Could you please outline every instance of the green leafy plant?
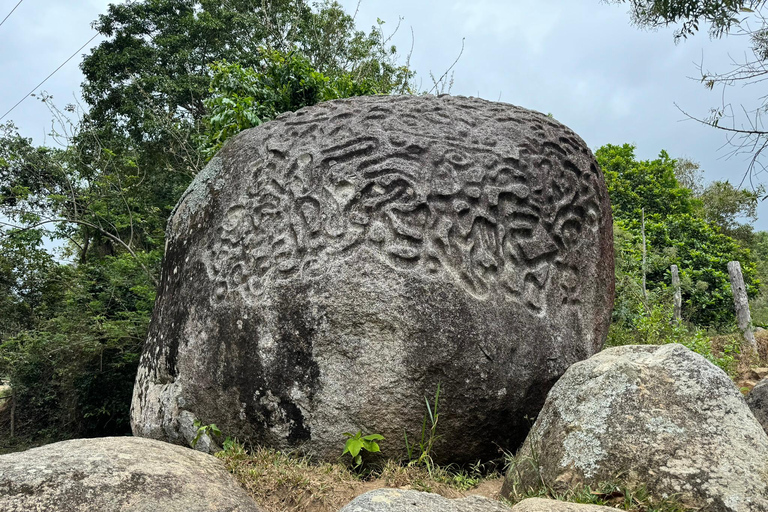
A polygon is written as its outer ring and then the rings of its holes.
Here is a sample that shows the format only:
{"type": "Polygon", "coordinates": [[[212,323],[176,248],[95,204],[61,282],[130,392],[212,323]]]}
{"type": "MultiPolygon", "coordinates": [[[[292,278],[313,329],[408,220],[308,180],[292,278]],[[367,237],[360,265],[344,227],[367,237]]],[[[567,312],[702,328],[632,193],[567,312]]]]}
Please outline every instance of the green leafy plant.
{"type": "Polygon", "coordinates": [[[353,460],[355,467],[360,467],[362,464],[362,450],[372,453],[380,452],[380,448],[377,442],[385,439],[381,434],[371,434],[363,436],[362,431],[358,431],[355,435],[348,432],[343,433],[347,438],[342,456],[349,453],[353,460]]]}
{"type": "Polygon", "coordinates": [[[197,431],[196,435],[191,442],[192,448],[195,448],[201,438],[205,435],[209,437],[216,436],[221,436],[221,432],[219,428],[215,424],[211,424],[203,425],[199,420],[195,420],[193,424],[197,431]]]}
{"type": "Polygon", "coordinates": [[[434,465],[432,458],[432,452],[434,444],[439,437],[437,434],[437,429],[439,417],[438,407],[442,384],[438,383],[433,404],[425,397],[426,412],[423,419],[420,439],[418,447],[418,455],[415,451],[416,447],[409,443],[407,433],[404,433],[407,453],[410,463],[423,464],[426,466],[430,474],[434,465]]]}

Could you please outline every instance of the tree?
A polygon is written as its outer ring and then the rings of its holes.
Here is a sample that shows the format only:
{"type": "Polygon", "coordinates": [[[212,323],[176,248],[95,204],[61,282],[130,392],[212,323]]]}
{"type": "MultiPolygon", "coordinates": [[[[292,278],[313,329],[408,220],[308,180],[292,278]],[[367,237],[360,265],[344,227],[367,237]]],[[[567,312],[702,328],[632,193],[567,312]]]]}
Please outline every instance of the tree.
{"type": "Polygon", "coordinates": [[[764,192],[764,187],[760,186],[753,190],[737,189],[728,181],[715,181],[706,186],[699,197],[703,206],[703,216],[706,221],[719,228],[721,232],[739,241],[747,248],[751,245],[753,234],[753,229],[750,223],[757,221],[757,205],[760,197],[764,192]],[[741,219],[747,219],[747,223],[741,222],[741,219]]]}
{"type": "Polygon", "coordinates": [[[751,224],[757,220],[757,206],[761,195],[765,193],[764,187],[758,186],[751,190],[736,188],[728,181],[717,181],[703,185],[703,173],[698,163],[686,158],[676,159],[674,170],[675,176],[680,187],[690,189],[692,197],[698,200],[698,215],[712,225],[717,227],[723,233],[737,240],[745,247],[752,247],[754,232],[751,224]]]}
{"type": "Polygon", "coordinates": [[[381,30],[382,23],[367,34],[355,28],[354,21],[338,3],[325,0],[314,9],[304,0],[273,0],[269,2],[193,0],[147,0],[111,5],[93,26],[109,38],[90,52],[81,65],[84,74],[83,95],[90,108],[90,117],[105,130],[128,134],[132,140],[149,146],[169,141],[163,135],[163,125],[170,121],[194,132],[200,127],[196,124],[206,115],[205,99],[209,97],[212,74],[209,66],[218,60],[237,63],[244,67],[259,67],[263,48],[287,54],[298,49],[316,71],[330,75],[340,72],[350,73],[355,80],[367,79],[378,82],[380,93],[409,90],[410,69],[396,63],[398,55],[381,30]]]}
{"type": "Polygon", "coordinates": [[[607,145],[598,149],[595,154],[605,176],[616,224],[617,282],[617,296],[614,320],[632,324],[651,312],[654,304],[646,303],[638,283],[643,271],[640,265],[642,248],[641,235],[642,224],[641,219],[644,211],[648,258],[645,270],[650,296],[658,300],[666,300],[670,264],[678,265],[683,285],[684,317],[695,325],[721,327],[733,322],[732,298],[726,264],[734,259],[741,262],[749,294],[752,298],[759,292],[755,266],[750,251],[701,217],[701,202],[693,197],[690,190],[680,187],[675,177],[676,162],[663,151],[656,160],[640,161],[635,158],[633,145],[626,144],[621,146],[607,145]]]}
{"type": "Polygon", "coordinates": [[[207,159],[211,157],[227,139],[245,129],[257,126],[274,118],[281,112],[292,111],[324,101],[348,97],[383,93],[380,82],[365,77],[357,79],[349,72],[337,72],[329,77],[315,70],[305,56],[293,51],[285,55],[274,50],[260,49],[261,60],[257,68],[246,68],[238,64],[219,62],[212,64],[211,96],[204,101],[208,112],[204,118],[206,136],[202,141],[202,149],[207,159]]]}
{"type": "Polygon", "coordinates": [[[703,171],[698,163],[688,158],[677,158],[674,167],[674,173],[680,187],[689,189],[694,197],[699,197],[703,191],[703,171]]]}
{"type": "Polygon", "coordinates": [[[640,27],[649,28],[673,25],[679,26],[674,35],[676,42],[698,32],[702,24],[708,24],[710,37],[719,38],[732,33],[747,37],[750,42],[749,50],[741,62],[736,62],[729,71],[711,72],[699,67],[702,83],[708,88],[723,87],[723,101],[721,105],[713,107],[707,115],[692,115],[683,111],[689,118],[725,131],[727,143],[731,148],[731,155],[749,155],[751,159],[745,177],[752,179],[756,168],[765,170],[761,158],[768,147],[768,133],[761,118],[768,106],[768,97],[762,91],[761,85],[768,71],[768,20],[765,16],[766,0],[605,0],[611,3],[629,4],[632,21],[640,27]],[[758,86],[755,103],[751,106],[735,106],[726,101],[725,88],[735,86],[758,86]]]}
{"type": "Polygon", "coordinates": [[[641,217],[641,210],[645,209],[645,216],[658,215],[662,217],[678,214],[691,214],[695,209],[695,204],[690,190],[679,186],[675,174],[676,163],[665,151],[661,151],[658,159],[650,161],[638,161],[635,157],[633,145],[627,144],[619,146],[608,144],[598,149],[595,154],[605,176],[615,217],[632,223],[639,222],[641,217]]]}

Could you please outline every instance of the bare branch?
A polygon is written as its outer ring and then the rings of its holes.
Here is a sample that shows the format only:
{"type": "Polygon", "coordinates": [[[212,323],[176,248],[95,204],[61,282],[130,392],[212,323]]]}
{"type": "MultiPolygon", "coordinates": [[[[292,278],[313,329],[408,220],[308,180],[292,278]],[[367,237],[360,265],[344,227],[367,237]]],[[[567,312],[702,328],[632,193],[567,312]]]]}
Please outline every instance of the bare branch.
{"type": "Polygon", "coordinates": [[[17,226],[0,220],[0,225],[12,228],[14,231],[4,231],[0,236],[9,237],[37,228],[41,226],[53,223],[72,223],[92,228],[125,248],[129,253],[141,267],[156,287],[160,284],[154,276],[140,259],[134,250],[122,240],[118,237],[106,231],[99,226],[89,222],[76,219],[49,219],[27,226],[17,226]]]}

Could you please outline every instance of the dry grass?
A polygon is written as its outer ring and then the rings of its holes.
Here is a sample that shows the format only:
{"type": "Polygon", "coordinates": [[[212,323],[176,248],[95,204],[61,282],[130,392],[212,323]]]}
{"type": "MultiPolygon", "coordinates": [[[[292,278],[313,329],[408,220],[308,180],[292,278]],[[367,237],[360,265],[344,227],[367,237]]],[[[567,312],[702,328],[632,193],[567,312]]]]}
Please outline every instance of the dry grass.
{"type": "Polygon", "coordinates": [[[369,491],[386,487],[391,488],[412,489],[436,493],[449,498],[458,498],[473,494],[497,499],[503,480],[498,472],[486,477],[435,467],[431,473],[424,466],[404,466],[391,461],[384,462],[383,466],[364,476],[356,473],[343,464],[315,463],[306,458],[297,458],[269,449],[257,449],[252,453],[248,453],[240,446],[218,454],[225,462],[229,470],[262,508],[268,512],[323,512],[337,511],[357,496],[369,491]]]}

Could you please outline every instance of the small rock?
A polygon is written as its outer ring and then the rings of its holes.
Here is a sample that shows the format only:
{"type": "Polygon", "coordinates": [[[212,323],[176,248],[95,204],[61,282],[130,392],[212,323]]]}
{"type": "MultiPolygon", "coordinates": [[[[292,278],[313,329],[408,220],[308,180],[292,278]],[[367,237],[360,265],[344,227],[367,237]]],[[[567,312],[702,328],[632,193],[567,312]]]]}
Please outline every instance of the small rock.
{"type": "Polygon", "coordinates": [[[412,512],[416,511],[425,512],[510,512],[511,509],[500,502],[479,496],[471,496],[461,499],[448,499],[437,494],[409,490],[389,489],[378,489],[359,496],[342,508],[339,512],[412,512]]]}
{"type": "Polygon", "coordinates": [[[616,508],[594,505],[578,504],[554,500],[537,498],[530,498],[520,502],[512,508],[512,512],[607,512],[616,511],[616,508]]]}
{"type": "Polygon", "coordinates": [[[154,440],[128,437],[80,439],[56,443],[22,452],[0,456],[0,510],[7,512],[45,511],[50,512],[178,512],[260,512],[259,508],[226,470],[222,461],[204,453],[154,440]]]}
{"type": "Polygon", "coordinates": [[[618,474],[630,486],[644,486],[656,499],[672,496],[689,507],[708,512],[768,512],[768,437],[727,375],[701,356],[678,344],[658,346],[626,346],[611,348],[571,367],[552,389],[544,406],[506,478],[501,496],[508,496],[514,483],[519,488],[538,487],[542,482],[558,491],[615,480],[618,474]]]}
{"type": "Polygon", "coordinates": [[[768,368],[762,367],[760,368],[753,368],[752,371],[753,374],[755,379],[758,380],[764,379],[768,374],[768,368]]]}
{"type": "Polygon", "coordinates": [[[746,399],[747,404],[755,417],[768,434],[768,379],[763,379],[757,384],[747,396],[746,399]]]}

